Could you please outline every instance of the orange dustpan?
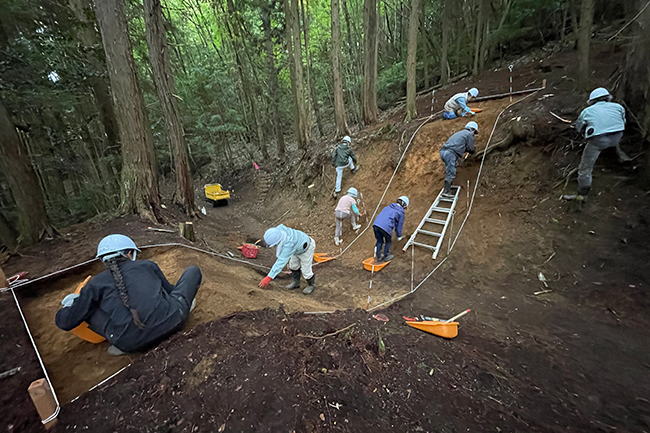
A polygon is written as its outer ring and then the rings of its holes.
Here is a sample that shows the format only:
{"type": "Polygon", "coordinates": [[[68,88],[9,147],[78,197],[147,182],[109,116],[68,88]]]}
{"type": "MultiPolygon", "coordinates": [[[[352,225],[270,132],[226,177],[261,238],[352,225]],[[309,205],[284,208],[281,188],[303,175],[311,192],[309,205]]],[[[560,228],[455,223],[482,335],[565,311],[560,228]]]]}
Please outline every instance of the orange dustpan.
{"type": "Polygon", "coordinates": [[[317,263],[322,263],[330,261],[335,259],[335,257],[333,257],[329,256],[329,253],[315,253],[314,256],[314,261],[317,263]]]}
{"type": "Polygon", "coordinates": [[[441,337],[450,339],[455,338],[458,334],[458,322],[427,321],[407,321],[406,323],[410,326],[441,337]]]}
{"type": "Polygon", "coordinates": [[[468,107],[471,111],[475,113],[479,113],[483,111],[484,110],[480,108],[476,108],[468,107]]]}
{"type": "Polygon", "coordinates": [[[384,268],[384,267],[390,263],[390,261],[385,261],[375,264],[375,257],[371,257],[363,261],[364,268],[369,271],[373,271],[373,265],[374,267],[374,272],[379,271],[384,268]]]}
{"type": "MultiPolygon", "coordinates": [[[[94,344],[100,343],[106,340],[105,338],[91,330],[86,322],[82,322],[80,325],[70,331],[77,337],[94,344]]],[[[74,292],[75,294],[79,294],[81,290],[91,278],[89,275],[84,281],[79,284],[74,292]]]]}

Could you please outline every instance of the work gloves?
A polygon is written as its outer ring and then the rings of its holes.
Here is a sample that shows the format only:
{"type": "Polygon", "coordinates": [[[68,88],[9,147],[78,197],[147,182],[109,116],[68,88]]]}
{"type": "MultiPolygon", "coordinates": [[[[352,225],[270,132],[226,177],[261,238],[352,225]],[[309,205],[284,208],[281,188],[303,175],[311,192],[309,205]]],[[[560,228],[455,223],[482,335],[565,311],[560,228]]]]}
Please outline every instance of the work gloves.
{"type": "Polygon", "coordinates": [[[269,276],[267,276],[263,278],[259,284],[259,287],[262,288],[266,288],[271,281],[273,279],[269,276]]]}
{"type": "Polygon", "coordinates": [[[79,297],[79,294],[77,294],[73,293],[66,296],[61,302],[61,303],[63,306],[64,307],[71,307],[76,299],[77,298],[79,297]]]}

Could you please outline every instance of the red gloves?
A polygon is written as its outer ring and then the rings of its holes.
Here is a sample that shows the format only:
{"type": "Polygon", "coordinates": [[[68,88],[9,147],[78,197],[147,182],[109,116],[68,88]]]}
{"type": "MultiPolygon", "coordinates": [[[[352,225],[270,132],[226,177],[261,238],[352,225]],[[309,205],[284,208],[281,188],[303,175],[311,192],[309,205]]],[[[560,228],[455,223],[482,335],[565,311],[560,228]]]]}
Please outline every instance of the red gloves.
{"type": "Polygon", "coordinates": [[[263,278],[259,284],[259,287],[262,288],[266,288],[270,282],[271,282],[272,278],[268,276],[267,276],[263,278]]]}

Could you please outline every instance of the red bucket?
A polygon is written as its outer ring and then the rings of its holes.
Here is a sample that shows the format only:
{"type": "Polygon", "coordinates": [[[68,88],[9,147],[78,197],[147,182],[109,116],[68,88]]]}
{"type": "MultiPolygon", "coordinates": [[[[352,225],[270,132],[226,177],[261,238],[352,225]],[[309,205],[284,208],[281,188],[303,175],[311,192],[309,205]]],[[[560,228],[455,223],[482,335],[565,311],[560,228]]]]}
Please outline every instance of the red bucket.
{"type": "Polygon", "coordinates": [[[245,257],[253,259],[256,258],[259,250],[259,247],[253,244],[243,244],[242,249],[241,248],[242,253],[245,257]]]}

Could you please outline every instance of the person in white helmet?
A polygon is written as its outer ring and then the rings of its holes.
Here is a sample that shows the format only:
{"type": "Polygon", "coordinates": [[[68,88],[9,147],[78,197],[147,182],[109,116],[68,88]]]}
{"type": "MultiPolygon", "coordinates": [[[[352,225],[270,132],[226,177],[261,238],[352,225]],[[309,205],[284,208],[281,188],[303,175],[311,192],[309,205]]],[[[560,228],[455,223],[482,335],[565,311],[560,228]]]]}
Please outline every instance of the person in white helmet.
{"type": "Polygon", "coordinates": [[[451,190],[452,183],[456,176],[456,167],[463,157],[465,153],[474,154],[476,150],[475,135],[478,134],[478,123],[471,121],[467,123],[464,129],[452,135],[440,149],[440,156],[446,167],[446,175],[444,183],[443,196],[448,197],[453,197],[451,190]]]}
{"type": "Polygon", "coordinates": [[[448,120],[475,114],[467,105],[470,100],[477,97],[479,93],[478,89],[472,88],[467,92],[458,93],[453,96],[445,103],[443,115],[442,114],[443,119],[448,120]]]}
{"type": "Polygon", "coordinates": [[[340,199],[335,210],[335,221],[336,225],[335,230],[335,236],[334,241],[337,246],[343,242],[341,238],[343,221],[349,218],[351,222],[353,230],[357,230],[362,226],[357,224],[356,223],[356,218],[361,216],[360,212],[357,206],[356,200],[358,193],[356,188],[352,187],[348,189],[347,194],[340,199]]]}
{"type": "Polygon", "coordinates": [[[353,150],[351,147],[351,140],[349,136],[345,136],[333,151],[331,163],[336,169],[337,176],[336,177],[336,182],[334,196],[336,196],[340,193],[341,189],[342,173],[345,168],[350,167],[352,173],[354,174],[359,168],[354,166],[357,164],[357,160],[353,150]]]}
{"type": "Polygon", "coordinates": [[[123,235],[115,234],[104,238],[98,245],[97,256],[107,269],[91,278],[78,294],[67,295],[62,302],[63,307],[57,312],[55,320],[58,327],[63,330],[70,331],[85,321],[94,332],[106,338],[111,344],[107,352],[112,355],[122,355],[127,352],[135,352],[147,349],[181,328],[195,305],[195,298],[202,279],[201,271],[195,266],[188,267],[175,285],[170,284],[156,263],[146,260],[136,260],[136,254],[140,251],[129,237],[123,235]]]}
{"type": "Polygon", "coordinates": [[[265,289],[273,278],[274,279],[282,270],[287,263],[292,275],[292,282],[286,288],[291,290],[300,288],[300,278],[301,274],[307,280],[308,285],[303,291],[304,294],[311,294],[315,287],[315,276],[312,269],[312,265],[315,248],[315,240],[301,231],[290,228],[280,224],[279,226],[268,229],[264,235],[264,242],[268,248],[276,246],[276,255],[277,259],[267,276],[263,278],[258,286],[265,289]]]}
{"type": "Polygon", "coordinates": [[[577,131],[584,132],[587,143],[584,149],[578,171],[578,196],[585,197],[589,192],[592,182],[592,172],[595,163],[602,150],[614,147],[620,162],[626,162],[632,160],[621,149],[619,144],[624,132],[626,120],[625,109],[619,104],[611,102],[612,98],[607,89],[600,87],[591,92],[588,102],[589,106],[582,111],[574,126],[577,131]]]}
{"type": "Polygon", "coordinates": [[[408,208],[409,200],[407,196],[402,196],[397,199],[396,203],[392,203],[384,208],[376,218],[373,225],[373,229],[376,240],[376,262],[389,261],[393,259],[394,255],[390,254],[390,250],[392,239],[392,233],[394,229],[399,242],[403,235],[402,231],[405,218],[405,210],[408,208]]]}

